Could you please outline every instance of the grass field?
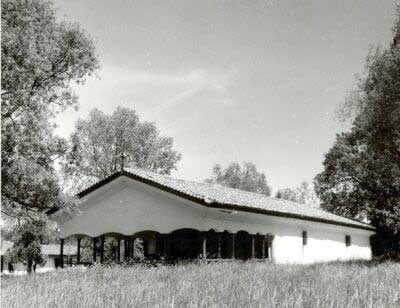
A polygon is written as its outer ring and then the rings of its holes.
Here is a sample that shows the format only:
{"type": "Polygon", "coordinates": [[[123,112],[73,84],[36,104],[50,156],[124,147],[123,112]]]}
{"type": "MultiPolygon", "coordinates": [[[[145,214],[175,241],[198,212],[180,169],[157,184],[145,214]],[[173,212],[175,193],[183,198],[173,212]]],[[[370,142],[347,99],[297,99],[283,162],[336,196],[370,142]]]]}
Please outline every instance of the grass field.
{"type": "Polygon", "coordinates": [[[324,264],[303,266],[299,265],[279,265],[246,262],[242,263],[210,264],[150,267],[96,266],[87,269],[81,268],[70,268],[42,274],[33,274],[29,276],[9,277],[2,277],[1,288],[2,307],[157,307],[355,307],[400,307],[400,264],[390,263],[377,264],[361,262],[324,264]]]}

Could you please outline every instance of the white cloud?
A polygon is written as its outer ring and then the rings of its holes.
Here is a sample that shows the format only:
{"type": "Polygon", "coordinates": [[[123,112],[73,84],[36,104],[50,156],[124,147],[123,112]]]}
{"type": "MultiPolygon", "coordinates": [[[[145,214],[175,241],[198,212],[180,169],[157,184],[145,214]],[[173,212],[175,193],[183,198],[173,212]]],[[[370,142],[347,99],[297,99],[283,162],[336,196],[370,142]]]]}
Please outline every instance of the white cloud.
{"type": "Polygon", "coordinates": [[[79,97],[80,105],[79,111],[70,110],[62,114],[57,120],[59,126],[57,133],[63,136],[68,136],[72,130],[77,117],[85,117],[92,108],[97,108],[107,113],[111,113],[118,105],[135,109],[144,119],[152,121],[163,121],[168,110],[177,115],[179,106],[203,103],[204,107],[216,104],[227,107],[233,104],[230,90],[236,76],[236,71],[219,72],[198,68],[177,72],[160,72],[137,70],[122,67],[104,66],[97,74],[97,78],[89,78],[84,85],[75,85],[74,88],[79,97]]]}
{"type": "Polygon", "coordinates": [[[231,84],[234,74],[230,72],[225,74],[213,73],[204,69],[192,69],[186,72],[176,73],[157,73],[148,71],[134,70],[128,70],[111,68],[105,68],[99,73],[101,80],[112,80],[113,84],[129,83],[130,84],[140,86],[148,86],[152,87],[159,86],[175,86],[210,87],[219,90],[224,90],[231,84]]]}
{"type": "Polygon", "coordinates": [[[149,112],[157,112],[189,102],[191,98],[203,90],[208,90],[214,96],[218,96],[219,100],[224,103],[232,101],[229,95],[229,88],[233,81],[236,74],[232,71],[222,73],[212,72],[209,70],[198,68],[189,70],[185,72],[171,73],[164,73],[120,68],[106,67],[100,71],[99,75],[101,80],[100,82],[106,86],[110,86],[114,89],[128,90],[133,93],[144,92],[149,92],[154,93],[154,96],[164,96],[156,105],[149,106],[149,112]]]}

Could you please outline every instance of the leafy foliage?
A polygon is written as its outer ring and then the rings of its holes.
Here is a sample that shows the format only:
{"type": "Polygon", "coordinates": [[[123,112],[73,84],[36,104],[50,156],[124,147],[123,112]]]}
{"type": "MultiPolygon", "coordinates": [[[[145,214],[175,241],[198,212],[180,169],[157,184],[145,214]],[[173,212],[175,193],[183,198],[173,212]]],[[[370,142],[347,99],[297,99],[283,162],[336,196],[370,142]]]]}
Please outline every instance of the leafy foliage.
{"type": "Polygon", "coordinates": [[[94,42],[77,24],[57,22],[54,8],[51,2],[35,0],[29,1],[16,1],[6,0],[1,2],[2,14],[1,66],[2,130],[2,176],[2,213],[10,217],[20,217],[36,219],[46,210],[54,206],[59,208],[69,206],[73,203],[71,199],[65,197],[59,184],[59,178],[54,169],[54,161],[65,153],[67,145],[65,140],[53,135],[54,124],[52,120],[55,114],[71,106],[77,106],[77,101],[70,86],[71,82],[82,83],[88,75],[92,74],[98,65],[94,42]]]}
{"type": "Polygon", "coordinates": [[[84,181],[88,182],[97,180],[105,177],[116,171],[121,169],[123,163],[125,167],[137,167],[163,174],[169,174],[171,170],[176,168],[176,163],[180,160],[181,156],[177,151],[173,150],[173,139],[170,137],[165,137],[161,136],[159,131],[153,123],[140,121],[135,111],[127,108],[118,107],[110,116],[97,109],[92,110],[86,119],[79,119],[71,137],[71,141],[73,150],[68,154],[64,167],[66,171],[74,180],[75,184],[84,181]],[[126,155],[126,161],[123,162],[121,155],[126,155]]]}
{"type": "Polygon", "coordinates": [[[315,207],[319,207],[319,200],[316,194],[312,188],[308,183],[304,181],[300,185],[300,186],[295,188],[295,189],[290,188],[286,188],[278,190],[275,196],[277,198],[283,199],[296,202],[310,206],[315,207]]]}
{"type": "Polygon", "coordinates": [[[271,195],[271,189],[268,185],[265,174],[257,171],[256,166],[252,163],[248,162],[244,162],[242,168],[238,163],[234,162],[224,169],[218,164],[214,166],[212,171],[213,173],[211,178],[206,180],[206,182],[218,184],[229,187],[262,194],[269,196],[271,195]]]}
{"type": "Polygon", "coordinates": [[[47,231],[46,233],[45,223],[40,221],[29,221],[31,222],[26,222],[20,225],[15,226],[12,235],[12,239],[13,245],[6,253],[6,261],[9,263],[15,263],[22,262],[26,264],[28,273],[31,273],[33,268],[37,265],[44,265],[45,261],[41,252],[41,243],[45,240],[47,231]]]}
{"type": "MultiPolygon", "coordinates": [[[[377,236],[373,240],[375,253],[381,254],[390,251],[400,251],[400,42],[395,42],[385,50],[378,49],[368,57],[366,65],[366,76],[360,79],[357,91],[348,98],[347,105],[353,108],[353,124],[351,130],[337,136],[335,143],[326,155],[323,163],[324,169],[315,179],[316,191],[322,201],[322,206],[331,211],[350,217],[361,219],[367,219],[378,228],[377,236]]],[[[399,8],[394,36],[399,37],[400,8],[399,8]]]]}

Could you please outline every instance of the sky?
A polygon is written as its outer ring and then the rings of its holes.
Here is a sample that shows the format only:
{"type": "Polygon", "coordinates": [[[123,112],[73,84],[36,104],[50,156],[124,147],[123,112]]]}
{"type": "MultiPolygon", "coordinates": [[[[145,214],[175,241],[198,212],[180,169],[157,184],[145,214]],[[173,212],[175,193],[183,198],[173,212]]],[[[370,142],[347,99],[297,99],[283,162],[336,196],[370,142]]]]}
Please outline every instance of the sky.
{"type": "Polygon", "coordinates": [[[377,45],[388,46],[392,39],[391,28],[395,13],[395,1],[374,0],[258,1],[199,1],[55,0],[59,18],[78,23],[96,40],[101,69],[82,86],[73,86],[79,97],[80,107],[79,111],[69,110],[58,117],[58,134],[68,138],[78,117],[85,117],[94,107],[111,114],[118,105],[135,109],[142,120],[155,122],[162,134],[174,138],[174,148],[183,155],[172,176],[184,179],[202,181],[210,176],[213,165],[218,163],[225,167],[231,162],[252,161],[266,176],[274,191],[284,187],[296,187],[303,181],[311,182],[316,174],[322,171],[323,156],[332,146],[336,134],[348,129],[348,125],[339,121],[335,112],[356,84],[355,75],[363,73],[365,59],[371,47],[377,45]]]}

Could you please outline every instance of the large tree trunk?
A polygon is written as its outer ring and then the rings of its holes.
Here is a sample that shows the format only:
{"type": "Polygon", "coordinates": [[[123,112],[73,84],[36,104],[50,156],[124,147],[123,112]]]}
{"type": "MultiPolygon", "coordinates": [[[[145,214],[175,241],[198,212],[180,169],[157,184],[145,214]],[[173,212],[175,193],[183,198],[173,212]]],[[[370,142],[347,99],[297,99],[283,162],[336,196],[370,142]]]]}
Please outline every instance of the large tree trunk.
{"type": "Polygon", "coordinates": [[[28,259],[27,264],[27,273],[30,274],[32,273],[32,269],[33,263],[31,259],[28,259]]]}
{"type": "Polygon", "coordinates": [[[396,259],[400,258],[400,233],[394,233],[390,228],[380,227],[378,226],[375,234],[371,236],[370,241],[373,254],[376,257],[385,257],[389,259],[396,259]]]}

